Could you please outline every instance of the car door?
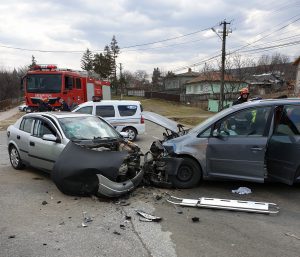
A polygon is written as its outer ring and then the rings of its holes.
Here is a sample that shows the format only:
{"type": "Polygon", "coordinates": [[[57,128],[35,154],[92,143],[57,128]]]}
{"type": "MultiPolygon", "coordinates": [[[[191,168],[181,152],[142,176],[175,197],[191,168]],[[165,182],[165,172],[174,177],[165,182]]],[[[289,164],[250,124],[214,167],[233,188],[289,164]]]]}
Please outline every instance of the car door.
{"type": "Polygon", "coordinates": [[[274,116],[274,132],[271,137],[268,145],[267,154],[267,161],[268,177],[274,180],[282,182],[288,184],[293,184],[296,178],[300,176],[300,169],[299,171],[300,163],[299,157],[300,155],[300,105],[287,105],[283,106],[279,106],[275,109],[274,116]]]}
{"type": "Polygon", "coordinates": [[[51,122],[45,119],[35,119],[33,128],[33,132],[29,139],[29,161],[31,166],[50,171],[52,170],[55,162],[62,151],[64,147],[64,145],[60,143],[51,141],[44,140],[43,137],[44,135],[49,134],[53,135],[59,138],[62,138],[58,132],[51,122]]]}
{"type": "Polygon", "coordinates": [[[215,123],[213,132],[213,136],[208,139],[207,154],[207,171],[209,176],[234,179],[238,179],[250,181],[263,182],[265,175],[265,154],[268,137],[268,130],[270,125],[271,115],[271,107],[255,107],[238,111],[215,123]]]}
{"type": "Polygon", "coordinates": [[[25,163],[29,161],[28,153],[29,149],[29,139],[31,134],[32,128],[33,123],[34,119],[29,117],[24,117],[20,124],[20,126],[18,130],[15,130],[16,132],[14,136],[15,138],[13,139],[16,143],[19,149],[20,158],[21,158],[24,163],[25,161],[25,163]]]}

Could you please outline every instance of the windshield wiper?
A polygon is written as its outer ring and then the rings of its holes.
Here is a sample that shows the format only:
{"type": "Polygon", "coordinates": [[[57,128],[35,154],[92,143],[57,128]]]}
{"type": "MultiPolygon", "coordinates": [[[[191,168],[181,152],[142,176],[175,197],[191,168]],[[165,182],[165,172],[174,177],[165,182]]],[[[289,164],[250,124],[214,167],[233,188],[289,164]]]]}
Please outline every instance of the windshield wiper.
{"type": "Polygon", "coordinates": [[[92,139],[84,138],[79,138],[73,137],[69,139],[74,142],[78,142],[83,141],[90,140],[92,139]]]}

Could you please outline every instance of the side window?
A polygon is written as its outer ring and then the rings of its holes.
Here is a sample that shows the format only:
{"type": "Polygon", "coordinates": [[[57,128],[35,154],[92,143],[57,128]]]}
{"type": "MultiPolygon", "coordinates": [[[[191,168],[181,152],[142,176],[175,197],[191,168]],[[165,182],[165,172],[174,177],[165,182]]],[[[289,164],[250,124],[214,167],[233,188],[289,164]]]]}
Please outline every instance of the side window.
{"type": "Polygon", "coordinates": [[[73,78],[71,77],[65,76],[65,89],[72,90],[73,88],[73,78]]]}
{"type": "Polygon", "coordinates": [[[86,106],[81,108],[77,110],[76,111],[76,112],[81,113],[88,114],[92,114],[93,106],[86,106]]]}
{"type": "Polygon", "coordinates": [[[208,128],[202,132],[198,134],[200,135],[196,136],[199,138],[208,138],[211,134],[211,127],[208,128]]]}
{"type": "Polygon", "coordinates": [[[289,106],[291,105],[283,107],[282,106],[278,107],[275,111],[275,129],[274,134],[277,135],[299,135],[300,133],[300,106],[289,106]]]}
{"type": "Polygon", "coordinates": [[[76,78],[76,89],[81,89],[81,79],[80,78],[76,78]]]}
{"type": "Polygon", "coordinates": [[[120,115],[121,116],[131,116],[135,115],[135,114],[137,111],[137,106],[135,105],[119,105],[118,108],[120,115]]]}
{"type": "Polygon", "coordinates": [[[31,118],[24,118],[21,123],[20,126],[20,130],[22,130],[28,133],[31,133],[31,126],[32,128],[33,119],[31,118]]]}
{"type": "Polygon", "coordinates": [[[115,113],[114,106],[96,106],[96,114],[97,116],[106,117],[115,117],[115,113]]]}
{"type": "Polygon", "coordinates": [[[232,114],[218,123],[216,127],[218,134],[222,135],[233,136],[263,136],[264,134],[268,119],[270,113],[271,107],[262,107],[258,108],[254,108],[245,110],[232,114]]]}
{"type": "Polygon", "coordinates": [[[40,120],[36,120],[33,131],[33,136],[41,138],[44,136],[42,135],[49,134],[56,135],[55,131],[53,130],[49,124],[45,122],[40,120]]]}

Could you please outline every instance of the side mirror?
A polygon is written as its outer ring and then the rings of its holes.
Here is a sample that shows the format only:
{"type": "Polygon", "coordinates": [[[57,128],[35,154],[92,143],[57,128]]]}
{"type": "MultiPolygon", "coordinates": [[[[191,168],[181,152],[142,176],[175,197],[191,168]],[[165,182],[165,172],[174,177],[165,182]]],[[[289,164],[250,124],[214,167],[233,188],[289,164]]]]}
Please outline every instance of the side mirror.
{"type": "Polygon", "coordinates": [[[213,136],[214,137],[219,139],[223,139],[224,137],[224,135],[219,132],[218,129],[215,129],[212,134],[213,136]]]}
{"type": "Polygon", "coordinates": [[[129,138],[129,136],[128,132],[120,132],[121,136],[124,138],[129,138]]]}
{"type": "Polygon", "coordinates": [[[216,129],[214,130],[213,131],[212,136],[214,137],[218,137],[217,138],[221,136],[218,130],[216,129]]]}
{"type": "Polygon", "coordinates": [[[62,143],[61,142],[60,138],[57,137],[52,134],[46,134],[44,135],[43,135],[42,139],[46,141],[50,141],[58,143],[62,143]]]}

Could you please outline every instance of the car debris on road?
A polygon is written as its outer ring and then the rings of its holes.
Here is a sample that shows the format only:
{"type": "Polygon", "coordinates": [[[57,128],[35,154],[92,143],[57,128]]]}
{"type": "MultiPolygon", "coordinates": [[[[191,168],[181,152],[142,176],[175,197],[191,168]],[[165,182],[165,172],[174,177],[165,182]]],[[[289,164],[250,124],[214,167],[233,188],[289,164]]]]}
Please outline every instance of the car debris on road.
{"type": "Polygon", "coordinates": [[[162,220],[162,218],[157,216],[152,215],[140,210],[135,210],[137,214],[141,216],[143,218],[140,218],[140,221],[153,222],[158,222],[162,220]]]}
{"type": "Polygon", "coordinates": [[[170,196],[170,198],[166,200],[171,204],[189,207],[207,208],[214,209],[229,210],[234,211],[249,212],[265,214],[275,214],[279,213],[279,206],[273,203],[261,202],[225,199],[213,198],[202,197],[198,199],[191,199],[179,198],[174,196],[170,196]]]}
{"type": "Polygon", "coordinates": [[[238,189],[234,190],[232,190],[232,193],[236,193],[241,195],[250,194],[252,193],[252,190],[250,188],[244,187],[239,187],[238,189]]]}

